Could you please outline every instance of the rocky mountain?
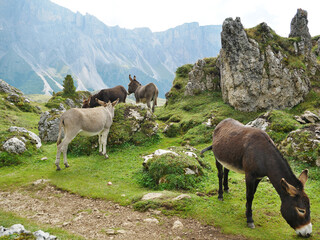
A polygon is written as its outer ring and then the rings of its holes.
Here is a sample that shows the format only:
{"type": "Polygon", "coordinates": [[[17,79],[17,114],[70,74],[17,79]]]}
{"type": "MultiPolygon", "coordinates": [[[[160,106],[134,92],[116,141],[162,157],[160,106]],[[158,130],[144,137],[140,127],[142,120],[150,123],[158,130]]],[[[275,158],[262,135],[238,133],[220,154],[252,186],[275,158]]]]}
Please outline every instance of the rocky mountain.
{"type": "Polygon", "coordinates": [[[220,51],[219,58],[220,79],[221,89],[224,101],[228,103],[238,110],[243,111],[254,111],[272,109],[279,109],[290,108],[302,102],[311,89],[312,81],[320,76],[320,67],[316,60],[314,52],[311,51],[312,44],[311,37],[308,31],[307,24],[307,12],[299,8],[297,13],[292,21],[290,38],[283,38],[276,34],[266,23],[262,23],[254,28],[245,30],[241,23],[240,18],[233,19],[228,17],[224,22],[221,37],[222,47],[220,51]]]}
{"type": "Polygon", "coordinates": [[[76,83],[78,90],[96,90],[121,84],[127,86],[129,73],[136,76],[141,83],[154,82],[158,85],[162,98],[167,90],[168,91],[173,79],[176,68],[184,64],[194,62],[200,58],[216,56],[220,49],[220,38],[221,26],[201,26],[197,23],[186,24],[161,32],[152,32],[147,28],[142,28],[131,30],[107,26],[93,16],[74,13],[47,0],[0,0],[0,77],[10,84],[22,90],[25,94],[36,93],[49,93],[61,90],[64,77],[68,74],[72,75],[76,83]]]}

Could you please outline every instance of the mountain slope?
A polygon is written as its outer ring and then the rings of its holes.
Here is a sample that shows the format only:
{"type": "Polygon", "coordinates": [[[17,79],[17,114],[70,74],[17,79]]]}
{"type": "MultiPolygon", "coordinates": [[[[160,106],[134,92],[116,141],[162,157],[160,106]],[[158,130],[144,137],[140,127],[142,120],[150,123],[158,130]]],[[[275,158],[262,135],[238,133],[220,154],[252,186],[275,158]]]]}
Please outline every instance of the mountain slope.
{"type": "Polygon", "coordinates": [[[200,58],[216,56],[220,48],[220,38],[221,26],[200,26],[196,23],[185,24],[166,31],[153,33],[147,28],[142,28],[131,30],[115,27],[108,27],[93,16],[74,13],[47,0],[0,0],[0,77],[10,84],[20,89],[26,94],[35,93],[48,93],[60,90],[62,82],[66,74],[72,74],[77,86],[78,90],[96,90],[121,84],[127,86],[129,73],[136,75],[138,80],[143,84],[151,81],[156,83],[159,87],[161,97],[170,88],[176,68],[186,63],[194,62],[200,58]]]}

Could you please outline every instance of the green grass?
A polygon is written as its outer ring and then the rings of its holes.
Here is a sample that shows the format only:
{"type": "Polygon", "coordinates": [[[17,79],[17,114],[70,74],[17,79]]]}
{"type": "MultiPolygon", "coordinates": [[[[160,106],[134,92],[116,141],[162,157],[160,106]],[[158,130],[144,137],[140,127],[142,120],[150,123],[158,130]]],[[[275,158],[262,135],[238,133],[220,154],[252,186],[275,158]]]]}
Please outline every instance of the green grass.
{"type": "MultiPolygon", "coordinates": [[[[196,188],[191,191],[164,191],[169,195],[175,196],[182,193],[187,193],[193,198],[177,203],[167,200],[160,202],[143,202],[139,199],[145,194],[154,190],[141,187],[136,176],[141,169],[143,160],[140,156],[150,154],[156,150],[179,145],[187,141],[180,136],[171,138],[160,135],[160,140],[153,142],[147,142],[140,146],[126,144],[115,147],[107,146],[108,160],[99,155],[97,150],[89,156],[82,156],[68,155],[69,168],[56,171],[54,165],[56,150],[56,144],[45,144],[40,151],[24,159],[23,163],[17,166],[5,167],[0,168],[0,189],[4,191],[12,191],[17,190],[21,187],[28,186],[37,179],[50,179],[52,184],[63,190],[83,196],[114,201],[122,205],[131,205],[140,210],[145,210],[150,207],[158,208],[168,215],[178,215],[182,217],[191,217],[199,220],[203,223],[220,227],[224,233],[242,235],[251,239],[299,239],[280,214],[280,199],[273,187],[267,180],[263,180],[259,186],[253,204],[253,215],[257,229],[252,230],[246,227],[245,208],[245,187],[244,176],[233,172],[229,174],[230,193],[224,195],[224,201],[220,202],[217,197],[218,183],[217,173],[212,152],[207,152],[204,159],[211,165],[212,171],[208,172],[201,183],[197,184],[196,188]],[[196,196],[196,192],[204,193],[204,197],[196,196]],[[49,157],[46,161],[39,160],[43,157],[49,157]],[[108,185],[109,180],[113,185],[108,185]]],[[[232,117],[245,123],[256,118],[261,113],[242,113],[234,110],[222,102],[220,93],[207,93],[198,96],[196,101],[191,97],[185,97],[182,101],[163,107],[158,107],[155,112],[163,122],[175,118],[187,137],[192,135],[190,131],[212,116],[218,121],[226,117],[232,117]]],[[[319,185],[320,177],[320,169],[291,160],[290,164],[297,176],[305,167],[310,169],[310,177],[306,186],[306,191],[310,198],[312,215],[313,235],[310,239],[320,239],[320,204],[319,200],[320,192],[319,185]]],[[[6,131],[12,123],[18,126],[22,126],[37,133],[37,126],[40,116],[34,113],[26,113],[14,110],[0,110],[0,114],[5,114],[11,120],[0,119],[1,131],[6,131]]],[[[60,237],[68,239],[82,239],[75,237],[70,237],[67,232],[25,219],[13,214],[0,210],[0,224],[8,227],[15,223],[21,223],[32,230],[42,229],[60,237]]],[[[196,141],[195,147],[201,150],[209,144],[200,141],[196,141]]],[[[291,114],[303,111],[306,106],[293,109],[291,114]]],[[[213,128],[208,130],[212,133],[213,128]]]]}

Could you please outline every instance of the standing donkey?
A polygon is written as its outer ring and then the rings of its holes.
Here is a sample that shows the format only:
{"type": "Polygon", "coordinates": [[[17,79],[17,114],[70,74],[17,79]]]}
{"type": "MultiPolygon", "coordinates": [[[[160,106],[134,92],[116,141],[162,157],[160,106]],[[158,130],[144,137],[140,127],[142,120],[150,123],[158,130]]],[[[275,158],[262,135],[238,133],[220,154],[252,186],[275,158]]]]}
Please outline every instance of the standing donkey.
{"type": "Polygon", "coordinates": [[[118,103],[119,99],[111,103],[111,102],[106,103],[97,99],[94,99],[102,106],[94,108],[73,108],[68,110],[62,114],[60,118],[59,133],[57,143],[57,152],[55,165],[57,166],[57,170],[60,170],[60,165],[59,167],[61,151],[63,153],[64,163],[65,167],[69,167],[67,160],[67,154],[68,144],[80,133],[81,135],[90,136],[99,135],[99,152],[107,158],[106,149],[107,139],[110,128],[113,122],[114,112],[114,106],[118,103]],[[61,142],[62,127],[64,130],[64,138],[61,142]]]}
{"type": "Polygon", "coordinates": [[[267,176],[279,195],[281,200],[281,214],[290,226],[295,230],[297,234],[308,237],[312,231],[312,226],[310,218],[310,204],[309,199],[304,190],[304,186],[308,178],[308,170],[303,170],[298,179],[293,173],[288,163],[282,156],[268,135],[263,131],[257,128],[247,127],[235,120],[230,118],[222,121],[218,124],[214,131],[212,145],[202,150],[201,154],[208,150],[212,150],[214,154],[218,171],[219,184],[218,199],[223,200],[223,192],[222,185],[224,185],[224,190],[228,192],[228,175],[229,169],[241,173],[245,173],[246,191],[246,214],[248,227],[253,228],[255,227],[252,215],[252,202],[259,183],[264,176],[267,176]],[[224,178],[224,184],[221,183],[224,178]]]}
{"type": "Polygon", "coordinates": [[[128,94],[135,93],[136,103],[141,103],[139,102],[146,103],[149,109],[151,106],[150,102],[153,101],[152,112],[154,112],[154,109],[157,104],[158,90],[157,86],[153,83],[150,83],[144,86],[143,86],[136,80],[136,76],[135,75],[133,80],[131,77],[131,75],[129,75],[129,78],[130,82],[128,85],[128,94]]]}

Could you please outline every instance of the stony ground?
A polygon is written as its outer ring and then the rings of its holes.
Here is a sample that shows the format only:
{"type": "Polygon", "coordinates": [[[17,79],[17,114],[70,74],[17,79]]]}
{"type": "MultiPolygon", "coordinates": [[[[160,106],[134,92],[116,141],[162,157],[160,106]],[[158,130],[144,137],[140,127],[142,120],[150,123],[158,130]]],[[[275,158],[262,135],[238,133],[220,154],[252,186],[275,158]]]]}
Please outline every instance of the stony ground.
{"type": "Polygon", "coordinates": [[[29,188],[11,192],[0,192],[0,208],[6,211],[10,211],[39,223],[44,223],[55,227],[59,227],[71,232],[82,236],[88,239],[149,239],[147,240],[156,239],[221,239],[240,240],[245,239],[242,237],[222,234],[219,230],[211,226],[204,225],[192,219],[183,219],[176,217],[167,217],[157,211],[152,211],[141,213],[134,210],[128,207],[124,207],[112,202],[96,199],[92,199],[86,198],[57,189],[44,181],[38,181],[29,188]]]}

